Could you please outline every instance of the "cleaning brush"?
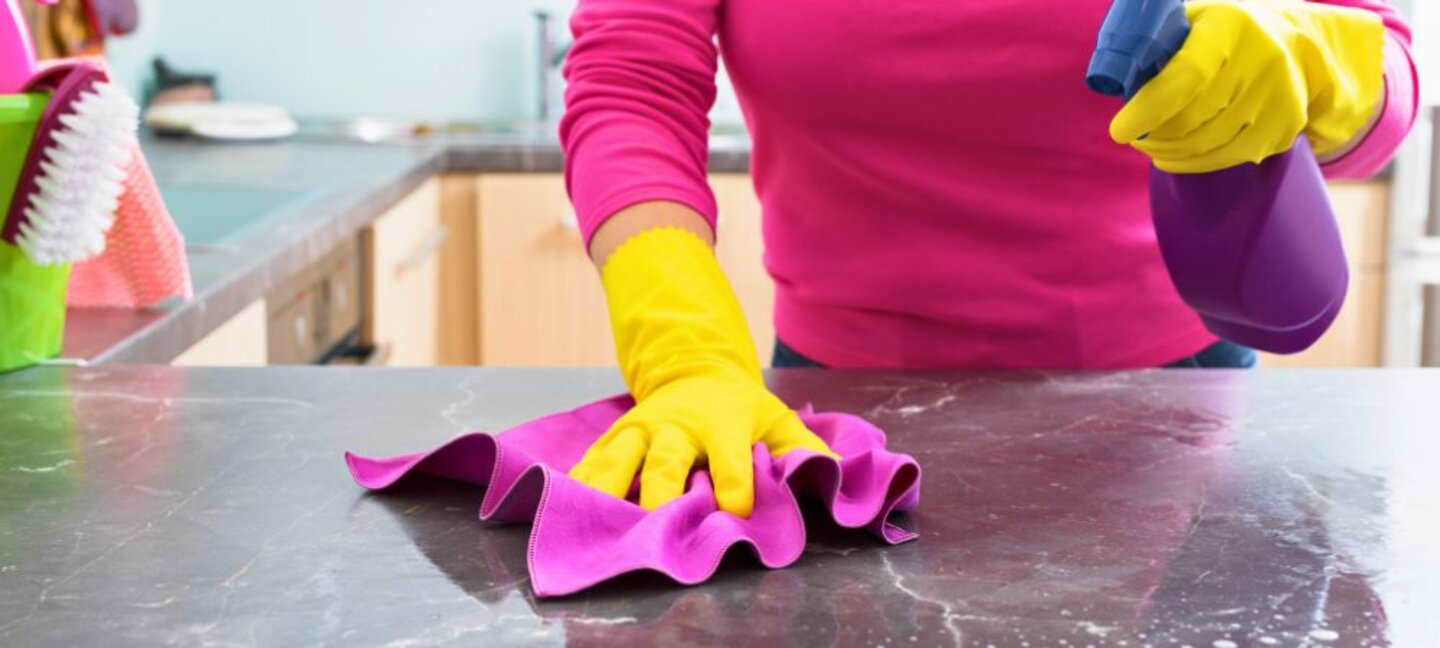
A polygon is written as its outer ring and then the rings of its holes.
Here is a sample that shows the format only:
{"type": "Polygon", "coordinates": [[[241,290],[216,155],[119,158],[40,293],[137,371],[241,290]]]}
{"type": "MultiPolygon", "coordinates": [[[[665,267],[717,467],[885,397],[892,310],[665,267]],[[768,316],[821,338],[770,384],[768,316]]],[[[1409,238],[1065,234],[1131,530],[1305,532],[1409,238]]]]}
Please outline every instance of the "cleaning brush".
{"type": "Polygon", "coordinates": [[[139,109],[125,92],[110,82],[104,71],[90,62],[72,62],[46,69],[28,84],[27,92],[50,92],[50,98],[37,130],[13,197],[1,238],[21,248],[36,264],[47,265],[71,262],[94,256],[104,249],[106,233],[112,224],[128,167],[135,150],[139,109]]]}

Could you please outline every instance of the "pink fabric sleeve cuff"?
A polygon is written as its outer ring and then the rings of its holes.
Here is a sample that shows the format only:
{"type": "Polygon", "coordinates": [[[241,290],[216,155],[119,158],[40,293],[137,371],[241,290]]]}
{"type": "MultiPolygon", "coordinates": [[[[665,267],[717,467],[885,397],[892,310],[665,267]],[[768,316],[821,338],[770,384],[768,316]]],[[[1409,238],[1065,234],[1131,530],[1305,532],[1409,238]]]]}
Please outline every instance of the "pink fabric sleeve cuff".
{"type": "Polygon", "coordinates": [[[1408,47],[1392,34],[1386,37],[1385,72],[1386,86],[1382,113],[1370,132],[1357,147],[1342,157],[1321,166],[1327,179],[1365,179],[1379,173],[1389,162],[1412,127],[1417,117],[1419,98],[1417,75],[1408,47]]]}
{"type": "Polygon", "coordinates": [[[712,195],[679,187],[647,186],[638,186],[632,189],[607,196],[602,201],[595,203],[584,213],[576,213],[583,239],[588,244],[596,231],[610,216],[630,206],[646,202],[663,201],[678,203],[687,206],[701,215],[714,231],[716,228],[718,209],[712,195]]]}

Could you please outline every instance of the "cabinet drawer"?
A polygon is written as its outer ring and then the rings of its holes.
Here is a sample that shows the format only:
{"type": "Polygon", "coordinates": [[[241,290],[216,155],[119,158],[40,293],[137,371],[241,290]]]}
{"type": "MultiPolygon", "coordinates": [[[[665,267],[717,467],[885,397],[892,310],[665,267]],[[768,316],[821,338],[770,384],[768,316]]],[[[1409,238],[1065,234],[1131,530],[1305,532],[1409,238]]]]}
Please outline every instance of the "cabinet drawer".
{"type": "Polygon", "coordinates": [[[330,261],[328,265],[329,272],[324,285],[326,316],[323,321],[325,328],[321,339],[334,341],[354,331],[360,323],[361,315],[360,256],[357,248],[353,243],[344,246],[330,261]]]}
{"type": "Polygon", "coordinates": [[[315,359],[318,353],[318,301],[312,291],[308,290],[292,295],[286,303],[279,305],[269,317],[268,328],[269,357],[273,363],[309,363],[315,359]]]}

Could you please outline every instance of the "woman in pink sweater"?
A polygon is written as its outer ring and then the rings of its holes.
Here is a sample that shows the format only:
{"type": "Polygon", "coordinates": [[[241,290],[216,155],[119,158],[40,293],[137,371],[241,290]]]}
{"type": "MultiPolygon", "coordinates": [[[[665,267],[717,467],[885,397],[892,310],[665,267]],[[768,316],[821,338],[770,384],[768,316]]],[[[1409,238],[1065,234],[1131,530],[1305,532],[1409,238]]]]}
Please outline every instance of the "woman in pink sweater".
{"type": "Polygon", "coordinates": [[[1330,178],[1365,178],[1385,165],[1414,121],[1417,99],[1408,28],[1383,0],[1191,0],[1192,35],[1176,59],[1127,106],[1089,92],[1082,81],[1109,0],[891,0],[837,4],[815,0],[580,0],[572,25],[576,40],[567,63],[567,111],[561,126],[567,182],[591,255],[602,270],[622,371],[639,405],[592,448],[573,474],[598,488],[623,496],[641,465],[641,502],[651,509],[678,495],[693,464],[709,462],[720,507],[743,516],[750,510],[750,448],[759,441],[778,454],[799,447],[827,451],[765,387],[733,295],[712,256],[717,207],[706,183],[707,139],[718,57],[723,54],[753,141],[751,172],[763,209],[767,267],[776,284],[777,366],[924,368],[1120,368],[1166,366],[1251,366],[1254,352],[1214,338],[1177,296],[1159,255],[1148,209],[1147,168],[1203,172],[1280,153],[1299,135],[1309,136],[1330,178]]]}

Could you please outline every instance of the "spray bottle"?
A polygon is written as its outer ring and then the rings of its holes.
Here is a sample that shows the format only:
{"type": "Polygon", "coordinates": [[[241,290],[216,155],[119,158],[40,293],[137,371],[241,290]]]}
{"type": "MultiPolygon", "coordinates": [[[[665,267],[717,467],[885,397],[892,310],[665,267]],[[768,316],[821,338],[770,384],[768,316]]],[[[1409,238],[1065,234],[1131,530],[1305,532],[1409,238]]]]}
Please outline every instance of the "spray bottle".
{"type": "MultiPolygon", "coordinates": [[[[1304,134],[1292,149],[1255,164],[1245,164],[1204,174],[1170,174],[1152,167],[1149,185],[1154,226],[1166,267],[1182,299],[1199,314],[1207,329],[1225,339],[1273,353],[1294,353],[1310,347],[1329,327],[1343,304],[1349,277],[1339,232],[1318,163],[1304,134]]],[[[1188,38],[1189,26],[1182,0],[1115,0],[1102,26],[1086,83],[1095,92],[1129,98],[1160,71],[1188,38]]]]}

